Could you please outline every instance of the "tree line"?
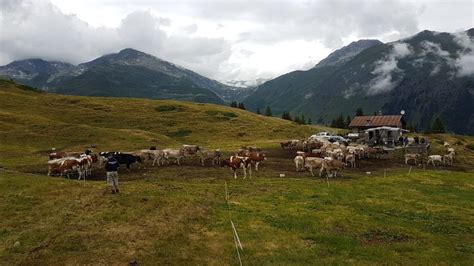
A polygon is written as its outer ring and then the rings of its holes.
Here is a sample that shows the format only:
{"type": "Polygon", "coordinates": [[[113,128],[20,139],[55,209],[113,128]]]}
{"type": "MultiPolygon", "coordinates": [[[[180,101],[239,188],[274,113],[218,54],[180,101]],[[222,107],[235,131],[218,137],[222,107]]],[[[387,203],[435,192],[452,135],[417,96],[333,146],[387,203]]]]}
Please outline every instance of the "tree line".
{"type": "MultiPolygon", "coordinates": [[[[348,129],[350,124],[352,120],[351,116],[349,115],[344,119],[342,112],[338,117],[331,120],[329,126],[335,128],[348,129]]],[[[312,124],[311,118],[306,119],[303,113],[301,116],[295,115],[292,119],[290,112],[284,111],[282,114],[281,118],[287,120],[303,125],[308,124],[312,124]]],[[[429,133],[445,133],[446,131],[443,123],[440,117],[436,117],[430,127],[424,132],[429,133]]],[[[230,105],[231,107],[246,110],[245,106],[242,102],[232,101],[230,105]]],[[[415,132],[417,131],[417,124],[411,124],[407,126],[408,130],[415,132]]],[[[360,107],[356,109],[355,116],[364,116],[363,109],[360,107]]],[[[273,116],[270,106],[266,106],[265,111],[265,116],[273,116]]],[[[258,107],[256,113],[260,115],[262,113],[258,107]]],[[[375,116],[383,114],[375,112],[372,114],[375,116]]]]}

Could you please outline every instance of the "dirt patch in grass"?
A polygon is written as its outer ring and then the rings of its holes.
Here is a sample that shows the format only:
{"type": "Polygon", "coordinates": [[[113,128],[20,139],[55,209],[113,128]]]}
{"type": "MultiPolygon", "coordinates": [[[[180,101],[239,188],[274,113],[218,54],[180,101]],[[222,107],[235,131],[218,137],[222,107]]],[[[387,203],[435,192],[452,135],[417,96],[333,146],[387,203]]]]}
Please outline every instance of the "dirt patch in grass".
{"type": "Polygon", "coordinates": [[[370,245],[389,244],[393,243],[406,242],[410,240],[409,236],[402,233],[394,232],[386,230],[380,229],[373,229],[375,230],[370,230],[364,233],[361,237],[364,244],[370,245]]]}

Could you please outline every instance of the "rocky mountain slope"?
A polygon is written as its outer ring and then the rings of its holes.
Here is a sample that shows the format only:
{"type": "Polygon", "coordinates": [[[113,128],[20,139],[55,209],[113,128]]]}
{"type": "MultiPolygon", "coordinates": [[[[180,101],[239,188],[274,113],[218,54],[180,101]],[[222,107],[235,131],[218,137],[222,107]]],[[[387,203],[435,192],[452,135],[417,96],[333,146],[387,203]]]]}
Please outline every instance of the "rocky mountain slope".
{"type": "Polygon", "coordinates": [[[391,43],[373,45],[354,55],[345,57],[331,55],[314,68],[307,71],[295,71],[278,77],[263,84],[244,102],[247,107],[253,110],[270,106],[275,114],[279,115],[286,110],[295,115],[303,114],[316,122],[327,123],[340,114],[347,115],[354,115],[356,109],[360,107],[367,113],[371,114],[375,111],[381,111],[385,114],[399,114],[402,109],[406,111],[405,118],[408,124],[416,126],[419,130],[428,129],[435,117],[440,117],[449,131],[464,134],[474,134],[474,28],[464,32],[446,33],[423,31],[411,37],[391,43]]]}

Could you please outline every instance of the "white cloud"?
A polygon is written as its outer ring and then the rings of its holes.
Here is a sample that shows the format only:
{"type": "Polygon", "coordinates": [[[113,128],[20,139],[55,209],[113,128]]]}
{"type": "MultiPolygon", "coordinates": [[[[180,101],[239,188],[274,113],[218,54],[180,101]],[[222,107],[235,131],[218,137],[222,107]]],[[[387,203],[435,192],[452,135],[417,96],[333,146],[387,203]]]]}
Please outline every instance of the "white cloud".
{"type": "Polygon", "coordinates": [[[181,32],[170,36],[163,28],[173,23],[170,19],[156,16],[148,11],[136,11],[129,14],[123,19],[117,28],[93,27],[84,22],[73,15],[65,15],[47,1],[20,0],[2,3],[4,12],[0,18],[0,27],[2,31],[0,38],[0,44],[2,48],[1,63],[5,64],[12,60],[16,60],[40,57],[47,60],[55,60],[69,62],[76,64],[84,62],[105,54],[116,52],[123,48],[129,47],[152,54],[180,65],[191,68],[207,76],[216,77],[220,72],[220,65],[227,61],[230,55],[231,46],[227,41],[221,38],[208,38],[190,35],[191,31],[197,31],[197,26],[190,25],[181,32]]]}
{"type": "Polygon", "coordinates": [[[454,39],[461,48],[462,46],[462,51],[458,55],[458,57],[454,63],[457,69],[457,75],[462,77],[463,76],[470,76],[474,75],[474,40],[472,37],[468,36],[466,32],[461,32],[456,34],[454,39]]]}
{"type": "Polygon", "coordinates": [[[373,95],[387,92],[391,90],[398,84],[399,80],[394,78],[393,74],[397,72],[402,74],[402,70],[398,68],[398,60],[412,54],[413,50],[409,44],[401,42],[396,43],[392,44],[392,48],[389,53],[383,59],[376,61],[374,69],[371,73],[377,76],[369,82],[369,87],[367,91],[367,95],[373,95]]]}

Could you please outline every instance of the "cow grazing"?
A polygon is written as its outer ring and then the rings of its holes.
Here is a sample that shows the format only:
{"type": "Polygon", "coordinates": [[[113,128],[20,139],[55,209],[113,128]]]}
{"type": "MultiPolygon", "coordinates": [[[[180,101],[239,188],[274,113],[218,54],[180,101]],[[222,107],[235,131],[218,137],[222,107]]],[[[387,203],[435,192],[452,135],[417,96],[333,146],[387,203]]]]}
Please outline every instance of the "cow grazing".
{"type": "Polygon", "coordinates": [[[320,171],[319,176],[321,177],[323,172],[326,172],[327,177],[332,176],[337,177],[337,172],[343,170],[344,168],[344,163],[341,161],[333,159],[328,158],[324,158],[320,171]]]}
{"type": "Polygon", "coordinates": [[[305,159],[305,168],[308,168],[310,171],[312,176],[315,176],[313,170],[314,169],[316,169],[321,168],[324,160],[323,158],[313,157],[309,157],[305,159]]]}
{"type": "Polygon", "coordinates": [[[234,178],[237,179],[237,175],[236,173],[237,169],[242,168],[244,173],[244,179],[246,179],[247,175],[247,170],[249,171],[250,179],[251,177],[251,159],[247,157],[233,156],[232,156],[228,159],[226,159],[222,161],[221,166],[226,167],[230,167],[232,170],[234,174],[234,178]]]}

